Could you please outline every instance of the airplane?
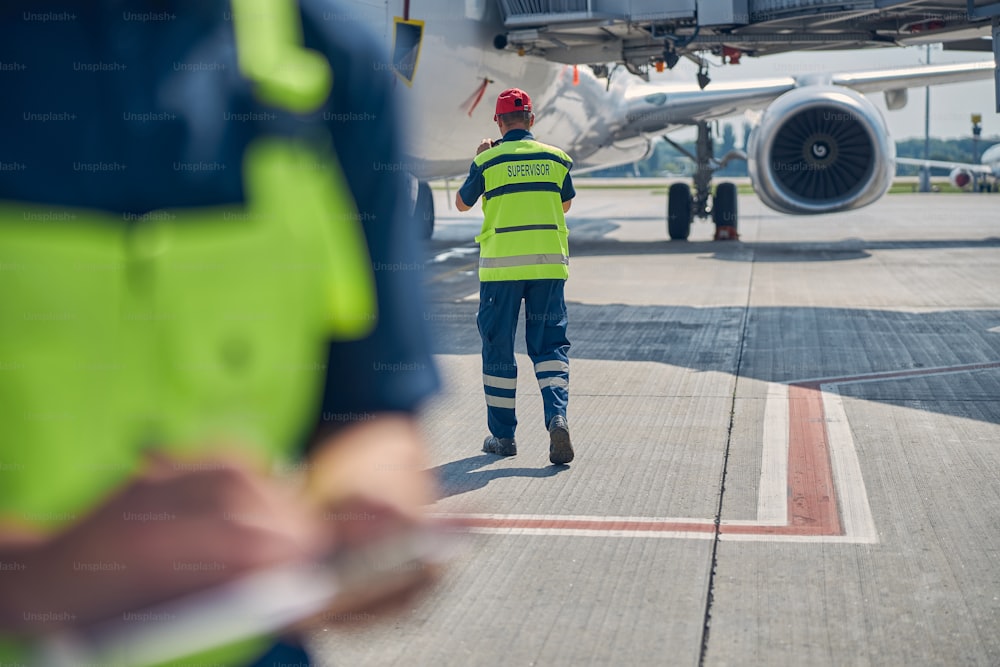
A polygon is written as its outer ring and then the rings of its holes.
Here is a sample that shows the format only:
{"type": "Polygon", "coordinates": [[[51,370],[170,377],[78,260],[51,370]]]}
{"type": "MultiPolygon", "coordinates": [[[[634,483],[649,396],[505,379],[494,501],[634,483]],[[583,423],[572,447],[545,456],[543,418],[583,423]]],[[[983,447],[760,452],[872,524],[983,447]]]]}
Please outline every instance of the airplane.
{"type": "Polygon", "coordinates": [[[897,164],[901,164],[931,168],[937,168],[950,169],[949,180],[952,186],[961,189],[979,189],[988,191],[1000,189],[1000,144],[995,144],[984,151],[979,164],[947,161],[925,160],[914,158],[897,158],[897,164]]]}
{"type": "Polygon", "coordinates": [[[747,158],[752,187],[766,205],[783,213],[812,215],[853,209],[872,204],[888,191],[895,173],[895,149],[882,113],[863,94],[884,91],[889,110],[905,106],[907,88],[988,79],[995,75],[994,61],[764,79],[713,84],[650,83],[624,70],[618,75],[606,66],[569,65],[508,48],[502,17],[496,3],[479,0],[421,2],[406,0],[364,0],[351,4],[354,17],[381,35],[388,47],[400,102],[409,122],[410,139],[403,169],[412,175],[414,211],[426,239],[433,233],[434,215],[429,180],[465,176],[479,142],[495,129],[492,100],[503,88],[518,87],[530,93],[535,107],[534,135],[543,142],[559,146],[574,159],[574,173],[638,161],[648,155],[654,138],[688,125],[698,128],[694,190],[686,183],[673,183],[667,195],[666,228],[671,240],[687,240],[694,217],[713,219],[718,240],[738,237],[736,185],[722,182],[712,189],[712,175],[732,159],[747,158]],[[744,153],[713,156],[712,122],[750,110],[761,112],[744,153]]]}

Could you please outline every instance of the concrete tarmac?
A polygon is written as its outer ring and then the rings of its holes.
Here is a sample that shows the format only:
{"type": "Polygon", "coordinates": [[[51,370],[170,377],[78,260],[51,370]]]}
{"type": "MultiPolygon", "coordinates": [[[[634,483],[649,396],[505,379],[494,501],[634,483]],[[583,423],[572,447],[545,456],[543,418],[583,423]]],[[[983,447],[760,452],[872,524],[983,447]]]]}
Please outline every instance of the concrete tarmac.
{"type": "Polygon", "coordinates": [[[712,242],[713,225],[696,221],[689,242],[666,241],[663,189],[581,189],[570,213],[571,277],[567,285],[571,369],[569,422],[577,457],[569,466],[549,466],[539,393],[519,329],[518,456],[505,460],[479,451],[486,432],[476,316],[478,292],[474,238],[482,221],[479,209],[462,215],[436,190],[437,231],[413,277],[427,283],[432,299],[427,314],[446,390],[426,411],[425,424],[442,495],[433,512],[468,519],[476,529],[436,589],[396,616],[347,618],[315,635],[315,647],[322,665],[691,665],[1000,665],[1000,197],[988,195],[890,195],[864,210],[807,218],[773,213],[752,196],[740,196],[740,242],[712,242]]]}

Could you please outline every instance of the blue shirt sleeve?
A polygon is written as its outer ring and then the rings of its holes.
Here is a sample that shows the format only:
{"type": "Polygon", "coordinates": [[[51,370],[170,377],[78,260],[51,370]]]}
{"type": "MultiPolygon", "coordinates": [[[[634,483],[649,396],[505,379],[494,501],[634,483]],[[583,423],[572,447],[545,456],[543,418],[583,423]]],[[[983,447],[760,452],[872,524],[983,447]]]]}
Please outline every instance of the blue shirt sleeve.
{"type": "Polygon", "coordinates": [[[363,340],[330,344],[320,429],[327,430],[353,422],[369,420],[375,412],[414,412],[438,387],[438,377],[433,363],[423,290],[423,263],[405,175],[402,170],[401,125],[383,52],[358,21],[323,21],[322,14],[331,12],[329,5],[319,0],[302,0],[306,46],[320,50],[331,60],[335,83],[323,115],[358,208],[359,218],[367,238],[377,292],[378,319],[374,331],[363,340]]]}
{"type": "Polygon", "coordinates": [[[575,198],[576,194],[572,181],[571,175],[567,173],[562,186],[561,193],[561,198],[562,202],[566,202],[575,198]]]}
{"type": "Polygon", "coordinates": [[[470,172],[465,182],[459,190],[459,194],[462,200],[466,205],[471,207],[485,191],[485,181],[482,169],[474,163],[470,167],[470,172]]]}

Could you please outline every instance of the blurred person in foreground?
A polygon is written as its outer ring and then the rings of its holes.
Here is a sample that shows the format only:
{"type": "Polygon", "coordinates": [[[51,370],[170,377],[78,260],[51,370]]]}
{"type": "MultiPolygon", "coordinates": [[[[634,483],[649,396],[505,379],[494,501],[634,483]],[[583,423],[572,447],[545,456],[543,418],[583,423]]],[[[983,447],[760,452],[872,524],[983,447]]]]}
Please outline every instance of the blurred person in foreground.
{"type": "MultiPolygon", "coordinates": [[[[83,628],[271,566],[313,562],[331,551],[423,523],[423,507],[435,499],[415,412],[438,385],[423,327],[418,284],[382,267],[411,264],[416,247],[399,169],[400,139],[387,67],[378,67],[382,54],[337,5],[317,0],[97,0],[83,4],[22,0],[0,8],[0,119],[0,510],[0,664],[25,664],[31,643],[54,633],[83,628]]],[[[261,638],[185,659],[200,664],[309,664],[295,638],[261,638]]],[[[341,614],[392,601],[359,599],[341,614]]],[[[408,588],[419,588],[432,578],[429,572],[408,588]]]]}

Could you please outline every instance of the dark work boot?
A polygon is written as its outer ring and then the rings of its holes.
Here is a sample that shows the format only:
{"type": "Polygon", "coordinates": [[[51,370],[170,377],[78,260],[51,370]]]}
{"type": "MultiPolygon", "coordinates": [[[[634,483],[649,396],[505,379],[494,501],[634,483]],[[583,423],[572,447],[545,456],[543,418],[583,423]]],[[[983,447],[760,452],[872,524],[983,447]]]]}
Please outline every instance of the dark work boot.
{"type": "Polygon", "coordinates": [[[517,452],[515,438],[499,438],[491,435],[485,438],[482,450],[483,452],[503,456],[515,456],[517,452]]]}
{"type": "Polygon", "coordinates": [[[569,464],[574,458],[574,451],[571,444],[567,421],[563,416],[556,416],[551,421],[549,425],[550,443],[550,463],[558,465],[569,464]]]}

